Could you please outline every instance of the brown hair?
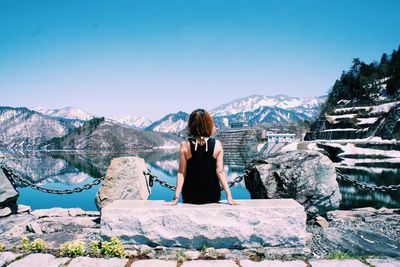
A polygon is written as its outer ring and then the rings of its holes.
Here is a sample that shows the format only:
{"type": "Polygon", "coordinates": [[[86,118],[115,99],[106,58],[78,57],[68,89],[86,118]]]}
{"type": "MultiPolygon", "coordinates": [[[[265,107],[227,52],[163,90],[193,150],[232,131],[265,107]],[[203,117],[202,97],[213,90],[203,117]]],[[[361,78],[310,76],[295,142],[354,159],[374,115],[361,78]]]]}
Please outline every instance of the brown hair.
{"type": "Polygon", "coordinates": [[[215,129],[212,117],[211,116],[208,112],[203,109],[196,109],[190,114],[188,124],[188,136],[196,138],[202,136],[206,137],[210,137],[211,135],[215,133],[215,129]]]}

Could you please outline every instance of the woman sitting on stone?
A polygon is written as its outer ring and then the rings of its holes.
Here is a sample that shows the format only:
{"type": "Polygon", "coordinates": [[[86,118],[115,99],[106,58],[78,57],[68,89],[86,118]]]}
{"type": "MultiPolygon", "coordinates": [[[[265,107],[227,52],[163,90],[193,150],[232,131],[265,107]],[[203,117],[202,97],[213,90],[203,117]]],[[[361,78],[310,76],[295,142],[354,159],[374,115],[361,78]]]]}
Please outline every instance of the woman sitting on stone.
{"type": "Polygon", "coordinates": [[[223,149],[220,141],[210,137],[215,133],[215,129],[213,121],[209,113],[202,109],[196,109],[189,115],[188,130],[189,138],[181,143],[179,151],[179,168],[177,176],[176,189],[173,200],[167,205],[175,205],[178,201],[182,190],[182,199],[183,203],[200,204],[219,202],[221,196],[220,183],[225,191],[228,203],[234,206],[238,204],[232,197],[224,171],[223,160],[223,149]]]}

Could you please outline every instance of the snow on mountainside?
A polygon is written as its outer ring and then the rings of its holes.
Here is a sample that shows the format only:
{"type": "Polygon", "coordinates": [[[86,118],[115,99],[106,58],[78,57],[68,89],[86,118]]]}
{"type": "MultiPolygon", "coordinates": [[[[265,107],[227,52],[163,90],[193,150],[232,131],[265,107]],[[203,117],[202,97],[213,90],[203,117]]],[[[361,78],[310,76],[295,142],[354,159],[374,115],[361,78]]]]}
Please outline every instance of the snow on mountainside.
{"type": "Polygon", "coordinates": [[[71,131],[66,135],[60,138],[55,138],[51,140],[41,148],[50,149],[103,150],[126,150],[142,148],[146,148],[163,147],[167,145],[177,147],[180,141],[177,137],[167,133],[147,132],[137,129],[109,120],[102,118],[95,118],[95,119],[88,121],[82,126],[71,131]]]}
{"type": "Polygon", "coordinates": [[[320,106],[324,101],[326,97],[325,96],[317,97],[306,97],[302,98],[298,97],[292,97],[284,95],[271,96],[255,95],[250,96],[234,100],[230,102],[217,107],[211,110],[210,113],[214,116],[224,116],[236,114],[245,112],[254,111],[262,107],[276,107],[289,110],[307,110],[311,109],[314,110],[320,106]]]}
{"type": "Polygon", "coordinates": [[[153,123],[148,127],[145,129],[150,131],[167,132],[178,134],[184,129],[187,127],[187,123],[189,116],[189,114],[181,111],[177,113],[172,113],[167,115],[161,119],[153,123]]]}
{"type": "MultiPolygon", "coordinates": [[[[326,96],[316,97],[292,97],[284,95],[278,95],[273,97],[258,95],[252,95],[247,97],[241,98],[222,105],[210,110],[212,116],[215,124],[218,129],[229,127],[229,122],[234,121],[243,120],[247,122],[251,125],[267,123],[290,123],[302,120],[312,120],[318,113],[320,105],[325,101],[326,96]]],[[[146,130],[165,132],[182,133],[187,127],[188,114],[183,112],[176,113],[168,115],[150,125],[146,130]]]]}
{"type": "Polygon", "coordinates": [[[110,119],[116,120],[115,121],[125,125],[142,129],[144,129],[149,126],[152,122],[150,120],[143,117],[140,117],[128,115],[126,116],[114,117],[110,119]]]}
{"type": "Polygon", "coordinates": [[[5,150],[10,149],[14,149],[18,150],[25,149],[35,149],[44,142],[54,137],[59,137],[67,133],[70,129],[74,128],[74,121],[56,117],[51,117],[31,110],[26,108],[0,107],[0,148],[5,150]]]}
{"type": "Polygon", "coordinates": [[[88,120],[94,117],[93,115],[86,112],[80,109],[74,107],[68,106],[70,107],[66,107],[58,109],[48,109],[40,107],[35,107],[30,109],[32,110],[53,117],[59,117],[68,119],[81,120],[88,120]]]}

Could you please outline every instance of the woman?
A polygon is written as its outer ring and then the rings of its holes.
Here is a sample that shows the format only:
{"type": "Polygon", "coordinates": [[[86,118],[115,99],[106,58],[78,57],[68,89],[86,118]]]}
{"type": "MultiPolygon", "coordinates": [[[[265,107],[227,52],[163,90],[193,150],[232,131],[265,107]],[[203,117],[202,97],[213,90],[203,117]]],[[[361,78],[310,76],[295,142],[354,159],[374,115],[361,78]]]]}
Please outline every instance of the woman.
{"type": "Polygon", "coordinates": [[[196,109],[189,115],[188,130],[189,138],[181,143],[179,151],[179,167],[175,192],[174,197],[167,205],[174,205],[178,202],[181,191],[183,203],[201,204],[218,202],[221,196],[220,183],[226,193],[228,203],[234,206],[238,204],[232,197],[224,171],[223,160],[223,149],[220,141],[209,137],[215,133],[215,129],[213,121],[209,113],[202,109],[196,109]]]}

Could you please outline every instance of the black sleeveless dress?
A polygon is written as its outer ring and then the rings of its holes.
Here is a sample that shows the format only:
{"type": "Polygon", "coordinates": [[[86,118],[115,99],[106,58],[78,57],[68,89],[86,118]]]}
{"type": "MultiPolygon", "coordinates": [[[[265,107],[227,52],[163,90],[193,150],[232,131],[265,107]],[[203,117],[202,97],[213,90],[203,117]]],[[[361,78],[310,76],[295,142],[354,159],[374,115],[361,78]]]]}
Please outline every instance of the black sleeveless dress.
{"type": "Polygon", "coordinates": [[[192,142],[192,139],[189,138],[191,153],[192,157],[187,162],[186,176],[185,177],[182,189],[182,202],[185,203],[197,204],[214,203],[219,201],[221,196],[220,185],[216,172],[216,160],[213,156],[216,141],[213,137],[208,139],[208,152],[205,145],[198,145],[196,152],[195,150],[195,146],[192,142]]]}

